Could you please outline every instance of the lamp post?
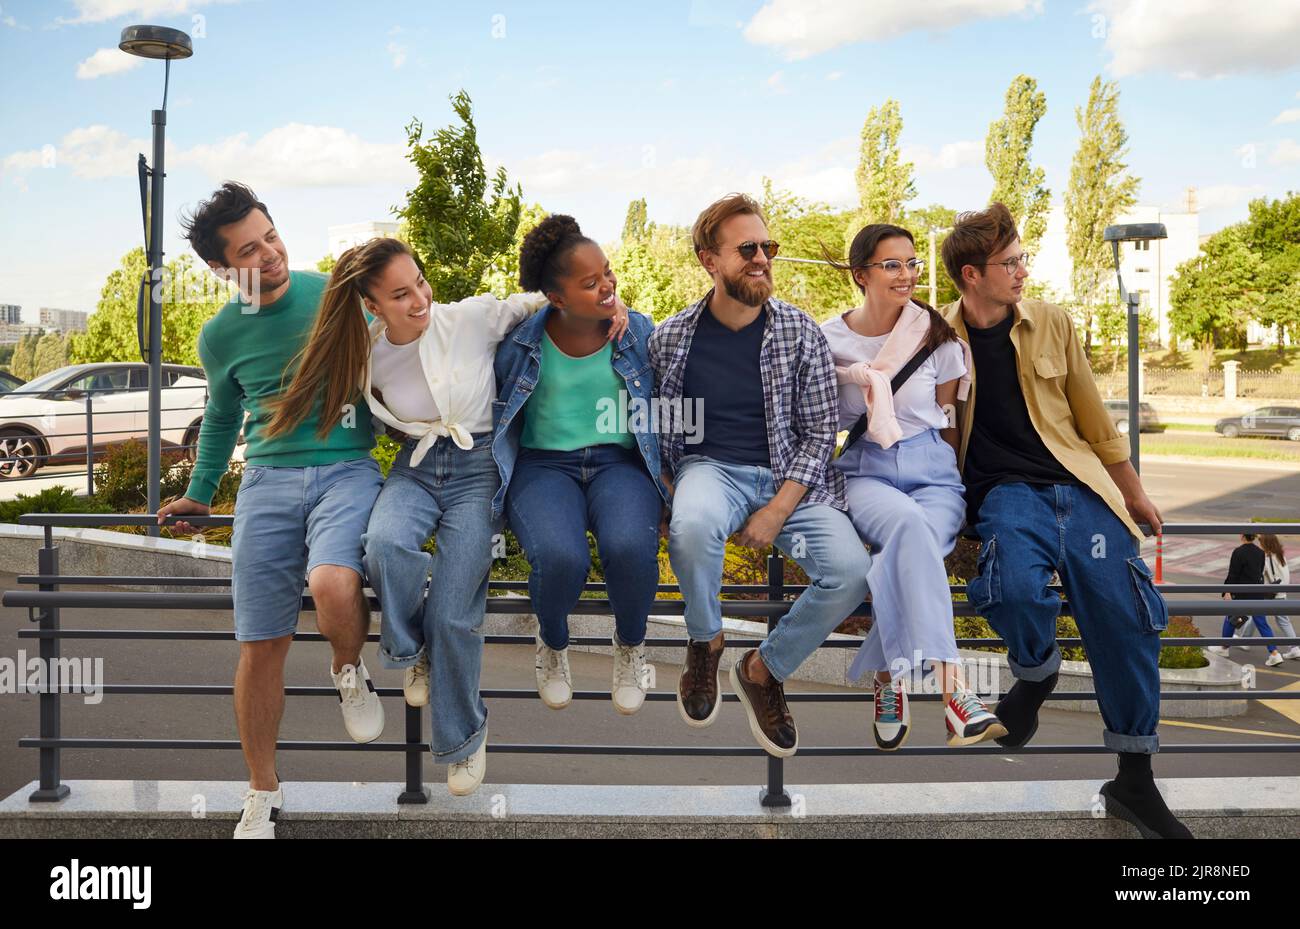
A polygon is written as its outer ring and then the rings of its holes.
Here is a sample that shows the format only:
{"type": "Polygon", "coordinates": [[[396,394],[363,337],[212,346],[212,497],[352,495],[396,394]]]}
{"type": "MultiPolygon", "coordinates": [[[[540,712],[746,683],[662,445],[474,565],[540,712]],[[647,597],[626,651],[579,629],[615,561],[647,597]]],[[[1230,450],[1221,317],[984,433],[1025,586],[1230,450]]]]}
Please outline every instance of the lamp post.
{"type": "MultiPolygon", "coordinates": [[[[143,299],[137,301],[137,333],[143,360],[149,364],[148,396],[149,400],[147,480],[148,507],[149,513],[156,513],[160,504],[161,362],[162,308],[161,303],[163,218],[166,105],[171,60],[189,58],[193,53],[191,38],[183,31],[161,26],[136,25],[123,28],[119,45],[122,51],[139,57],[165,61],[164,93],[162,107],[152,111],[152,167],[148,167],[140,155],[141,191],[145,225],[148,272],[141,286],[148,289],[148,349],[143,344],[143,299]]],[[[150,535],[158,535],[157,525],[149,527],[150,535]]]]}
{"type": "Polygon", "coordinates": [[[1121,301],[1127,305],[1128,359],[1128,416],[1131,459],[1135,471],[1139,471],[1140,427],[1139,404],[1140,398],[1139,375],[1139,294],[1127,292],[1122,279],[1119,246],[1121,242],[1141,242],[1168,238],[1165,225],[1160,223],[1111,224],[1104,230],[1103,239],[1111,243],[1121,301]]]}

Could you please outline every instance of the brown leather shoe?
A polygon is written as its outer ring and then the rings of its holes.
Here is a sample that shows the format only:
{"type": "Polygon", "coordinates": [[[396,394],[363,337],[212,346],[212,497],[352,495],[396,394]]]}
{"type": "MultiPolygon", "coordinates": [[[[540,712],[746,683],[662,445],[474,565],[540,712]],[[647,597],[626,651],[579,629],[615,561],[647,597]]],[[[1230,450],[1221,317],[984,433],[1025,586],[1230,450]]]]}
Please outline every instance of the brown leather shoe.
{"type": "Polygon", "coordinates": [[[786,703],[782,683],[773,678],[765,685],[752,682],[745,673],[745,665],[754,650],[750,650],[730,668],[730,681],[747,713],[752,733],[763,749],[775,757],[786,758],[795,755],[798,745],[797,730],[786,703]]]}
{"type": "Polygon", "coordinates": [[[710,726],[717,718],[721,703],[720,696],[719,665],[723,651],[722,647],[714,650],[709,642],[697,642],[692,640],[688,643],[685,663],[679,680],[677,705],[682,718],[690,727],[701,728],[710,726]]]}

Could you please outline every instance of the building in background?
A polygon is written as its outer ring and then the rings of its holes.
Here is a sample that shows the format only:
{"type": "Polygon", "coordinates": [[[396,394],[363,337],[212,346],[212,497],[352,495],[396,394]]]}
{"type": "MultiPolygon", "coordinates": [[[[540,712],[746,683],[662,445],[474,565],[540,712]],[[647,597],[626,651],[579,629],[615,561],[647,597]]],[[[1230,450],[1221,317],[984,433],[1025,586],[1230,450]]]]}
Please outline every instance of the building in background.
{"type": "Polygon", "coordinates": [[[0,323],[0,345],[7,345],[16,344],[28,335],[35,335],[39,337],[43,334],[43,330],[40,326],[18,325],[7,323],[0,323]]]}
{"type": "Polygon", "coordinates": [[[355,223],[329,226],[327,230],[330,254],[336,260],[348,249],[377,237],[395,237],[400,226],[397,222],[377,221],[367,221],[355,223]]]}
{"type": "MultiPolygon", "coordinates": [[[[1170,306],[1169,293],[1178,265],[1194,257],[1204,239],[1200,232],[1200,218],[1195,187],[1188,187],[1182,203],[1173,209],[1141,204],[1116,220],[1117,224],[1148,223],[1164,223],[1169,238],[1147,242],[1127,242],[1120,245],[1121,265],[1125,286],[1140,296],[1142,311],[1151,313],[1156,325],[1153,337],[1160,347],[1169,348],[1172,342],[1169,320],[1170,306]]],[[[1058,206],[1049,217],[1048,228],[1040,244],[1033,268],[1033,277],[1048,285],[1049,299],[1069,301],[1072,293],[1071,278],[1072,265],[1066,244],[1064,211],[1058,206]]]]}
{"type": "Polygon", "coordinates": [[[21,305],[0,304],[0,325],[21,325],[21,305]]]}
{"type": "Polygon", "coordinates": [[[42,328],[64,332],[85,332],[87,329],[89,312],[42,307],[39,312],[39,323],[42,328]]]}

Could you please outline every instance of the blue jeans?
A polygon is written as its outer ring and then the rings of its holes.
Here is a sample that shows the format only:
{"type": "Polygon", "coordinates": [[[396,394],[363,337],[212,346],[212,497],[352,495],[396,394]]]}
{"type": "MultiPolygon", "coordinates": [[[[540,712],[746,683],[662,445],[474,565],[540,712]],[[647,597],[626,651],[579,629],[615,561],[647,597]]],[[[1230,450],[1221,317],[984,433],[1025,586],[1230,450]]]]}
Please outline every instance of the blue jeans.
{"type": "Polygon", "coordinates": [[[1011,483],[994,486],[982,504],[976,528],[982,540],[977,576],[968,582],[968,600],[1007,643],[1009,666],[1017,678],[1041,682],[1059,669],[1061,657],[1055,638],[1061,599],[1048,585],[1056,571],[1069,600],[1091,667],[1104,728],[1103,743],[1114,752],[1155,753],[1158,749],[1160,631],[1168,625],[1168,610],[1129,530],[1099,496],[1085,486],[1011,483]]]}
{"type": "MultiPolygon", "coordinates": [[[[1261,637],[1269,638],[1273,637],[1273,633],[1265,615],[1256,615],[1250,617],[1261,637]]],[[[1230,617],[1225,616],[1222,629],[1222,637],[1231,637],[1238,631],[1233,625],[1230,617]]],[[[1270,654],[1276,651],[1276,647],[1270,644],[1267,647],[1270,654]]],[[[1240,631],[1245,635],[1245,623],[1240,631]]]]}
{"type": "MultiPolygon", "coordinates": [[[[720,595],[726,540],[757,510],[771,501],[776,492],[772,471],[764,467],[729,464],[698,455],[686,455],[678,464],[669,539],[669,558],[685,599],[685,618],[691,640],[711,641],[722,629],[720,595]]],[[[810,577],[810,584],[767,636],[759,650],[763,661],[776,680],[786,681],[868,594],[867,575],[872,562],[847,515],[830,505],[805,503],[797,507],[776,537],[775,546],[796,561],[810,577]]]]}
{"type": "Polygon", "coordinates": [[[568,615],[578,601],[591,567],[591,553],[586,534],[590,530],[596,539],[620,644],[637,646],[644,640],[648,615],[658,586],[658,529],[663,501],[638,452],[607,443],[568,452],[521,448],[507,492],[506,507],[509,522],[530,562],[529,589],[542,640],[552,649],[566,649],[569,642],[568,615]]]}
{"type": "Polygon", "coordinates": [[[490,505],[500,479],[490,451],[491,433],[476,434],[472,450],[460,450],[449,437],[440,437],[415,469],[408,464],[415,443],[408,441],[399,454],[377,499],[363,541],[367,573],[382,609],[380,657],[386,667],[409,667],[427,650],[430,667],[431,748],[437,762],[448,764],[466,759],[477,750],[486,734],[487,712],[479,691],[484,638],[483,626],[495,528],[490,505]],[[437,551],[432,556],[421,548],[432,533],[437,551]]]}

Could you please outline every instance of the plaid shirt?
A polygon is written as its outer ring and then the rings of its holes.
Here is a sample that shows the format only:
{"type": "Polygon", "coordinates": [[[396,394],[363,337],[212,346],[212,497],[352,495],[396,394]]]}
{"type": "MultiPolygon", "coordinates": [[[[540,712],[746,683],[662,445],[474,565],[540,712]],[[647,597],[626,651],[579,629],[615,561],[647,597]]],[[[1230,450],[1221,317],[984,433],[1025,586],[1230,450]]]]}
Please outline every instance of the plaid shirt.
{"type": "MultiPolygon", "coordinates": [[[[829,466],[835,445],[837,420],[837,387],[831,352],[823,334],[813,320],[796,307],[774,298],[765,303],[766,320],[760,352],[760,366],[764,390],[768,449],[777,488],[788,479],[808,487],[803,503],[821,503],[846,511],[843,474],[829,466]]],[[[671,415],[682,399],[687,361],[698,322],[712,295],[712,291],[701,300],[655,327],[648,346],[660,407],[659,428],[664,470],[675,476],[678,462],[686,454],[684,431],[672,422],[671,415]]]]}

